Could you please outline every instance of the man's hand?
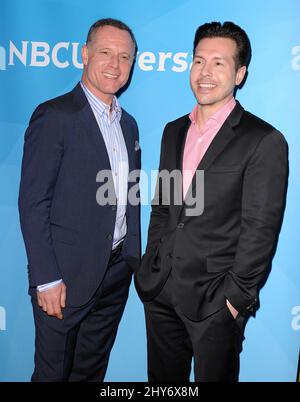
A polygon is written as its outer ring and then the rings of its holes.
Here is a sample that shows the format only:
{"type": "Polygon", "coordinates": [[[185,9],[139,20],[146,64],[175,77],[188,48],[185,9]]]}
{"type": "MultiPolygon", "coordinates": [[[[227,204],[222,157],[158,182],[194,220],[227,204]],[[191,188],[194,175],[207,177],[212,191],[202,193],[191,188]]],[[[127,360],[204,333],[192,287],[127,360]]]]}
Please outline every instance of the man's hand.
{"type": "Polygon", "coordinates": [[[238,311],[233,307],[227,299],[226,300],[226,304],[231,313],[234,318],[235,320],[238,314],[238,311]]]}
{"type": "Polygon", "coordinates": [[[43,292],[37,291],[38,304],[48,315],[57,317],[59,319],[63,319],[63,316],[61,308],[65,307],[66,297],[66,287],[63,282],[58,285],[43,292]]]}

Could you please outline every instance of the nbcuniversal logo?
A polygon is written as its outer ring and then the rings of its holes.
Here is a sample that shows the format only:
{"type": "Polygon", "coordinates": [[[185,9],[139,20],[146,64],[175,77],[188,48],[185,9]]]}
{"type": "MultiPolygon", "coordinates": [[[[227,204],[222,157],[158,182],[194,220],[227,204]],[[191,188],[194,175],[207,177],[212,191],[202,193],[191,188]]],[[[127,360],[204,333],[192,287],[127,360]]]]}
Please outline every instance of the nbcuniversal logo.
{"type": "Polygon", "coordinates": [[[7,49],[0,45],[0,70],[6,70],[9,66],[22,65],[25,67],[46,67],[51,64],[52,64],[58,68],[66,68],[72,65],[77,68],[82,69],[83,67],[82,63],[78,61],[78,57],[80,54],[79,43],[61,42],[55,44],[52,49],[47,42],[36,42],[22,41],[17,47],[13,41],[9,41],[8,51],[7,49]]]}
{"type": "MultiPolygon", "coordinates": [[[[32,41],[22,41],[15,43],[10,40],[7,47],[0,46],[0,70],[5,70],[10,67],[18,66],[31,67],[45,67],[52,65],[61,69],[72,67],[82,69],[83,65],[81,62],[81,44],[78,42],[58,42],[51,46],[48,42],[32,41]]],[[[143,71],[148,72],[154,71],[163,72],[167,70],[177,73],[188,71],[190,69],[192,61],[192,55],[187,52],[181,52],[159,51],[155,52],[149,51],[138,52],[136,57],[137,67],[143,71]]]]}
{"type": "MultiPolygon", "coordinates": [[[[5,70],[9,67],[20,65],[27,67],[45,67],[52,65],[61,69],[73,67],[80,69],[84,68],[81,62],[81,44],[78,42],[58,42],[51,46],[48,42],[34,41],[22,41],[15,43],[10,40],[8,47],[0,46],[0,70],[5,70]]],[[[152,51],[137,52],[137,67],[145,72],[149,72],[153,71],[162,72],[169,70],[176,73],[181,73],[189,70],[192,62],[192,55],[187,52],[152,51]]],[[[291,68],[295,71],[300,71],[300,45],[291,48],[291,68]]]]}
{"type": "Polygon", "coordinates": [[[0,70],[5,70],[6,68],[6,51],[4,47],[0,46],[0,70]]]}

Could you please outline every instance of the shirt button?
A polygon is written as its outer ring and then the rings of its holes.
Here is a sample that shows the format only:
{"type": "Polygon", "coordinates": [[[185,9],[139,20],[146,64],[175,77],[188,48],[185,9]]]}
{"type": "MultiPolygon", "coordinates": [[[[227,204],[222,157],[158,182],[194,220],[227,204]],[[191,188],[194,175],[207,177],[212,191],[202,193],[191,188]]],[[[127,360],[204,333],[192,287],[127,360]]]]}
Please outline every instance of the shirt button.
{"type": "Polygon", "coordinates": [[[200,139],[199,137],[198,142],[201,143],[202,141],[201,137],[200,139]]]}

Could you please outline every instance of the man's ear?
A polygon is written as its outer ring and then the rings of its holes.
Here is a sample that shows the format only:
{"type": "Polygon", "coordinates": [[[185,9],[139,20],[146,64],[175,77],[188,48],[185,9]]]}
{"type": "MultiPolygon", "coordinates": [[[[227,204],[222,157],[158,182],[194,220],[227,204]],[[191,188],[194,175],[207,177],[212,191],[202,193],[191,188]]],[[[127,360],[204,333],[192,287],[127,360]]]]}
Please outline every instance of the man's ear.
{"type": "Polygon", "coordinates": [[[87,65],[88,61],[88,48],[86,44],[84,45],[83,46],[81,52],[82,57],[82,61],[85,66],[87,65]]]}
{"type": "Polygon", "coordinates": [[[239,68],[237,72],[236,77],[235,83],[237,86],[240,85],[244,78],[247,71],[247,67],[245,66],[243,66],[239,68]]]}

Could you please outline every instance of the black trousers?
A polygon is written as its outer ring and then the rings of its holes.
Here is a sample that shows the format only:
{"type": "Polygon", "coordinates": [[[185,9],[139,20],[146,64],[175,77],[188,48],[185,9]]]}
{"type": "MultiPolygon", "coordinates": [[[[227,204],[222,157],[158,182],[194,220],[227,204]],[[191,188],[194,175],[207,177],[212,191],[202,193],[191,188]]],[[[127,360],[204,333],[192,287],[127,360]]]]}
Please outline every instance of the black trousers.
{"type": "Polygon", "coordinates": [[[63,320],[48,316],[38,305],[36,297],[32,297],[36,333],[35,348],[35,368],[32,377],[32,381],[46,382],[51,381],[103,381],[107,368],[110,352],[114,343],[119,323],[123,313],[127,298],[132,275],[130,267],[123,260],[120,249],[116,253],[112,253],[105,277],[94,296],[86,305],[74,308],[68,307],[63,309],[63,320]]]}
{"type": "Polygon", "coordinates": [[[161,293],[152,301],[144,303],[146,322],[148,358],[148,378],[150,382],[188,382],[190,377],[192,358],[194,358],[194,374],[196,382],[238,382],[239,366],[239,354],[242,348],[243,334],[243,317],[239,316],[235,321],[224,300],[224,307],[212,315],[201,321],[191,321],[181,312],[174,298],[172,276],[170,275],[161,293]]]}

